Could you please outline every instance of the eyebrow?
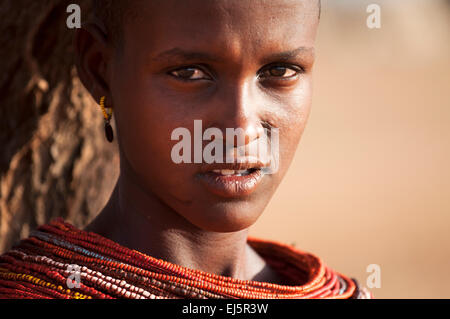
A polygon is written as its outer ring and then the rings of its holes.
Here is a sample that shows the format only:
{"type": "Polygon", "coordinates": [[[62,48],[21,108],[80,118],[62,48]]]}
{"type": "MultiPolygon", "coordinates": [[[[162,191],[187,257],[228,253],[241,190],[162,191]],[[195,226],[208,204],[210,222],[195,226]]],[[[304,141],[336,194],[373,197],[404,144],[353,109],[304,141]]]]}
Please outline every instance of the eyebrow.
{"type": "Polygon", "coordinates": [[[271,61],[277,60],[282,61],[288,61],[292,59],[294,59],[300,55],[307,55],[314,56],[315,52],[314,47],[308,47],[302,46],[295,49],[278,53],[275,53],[268,56],[262,60],[271,61]]]}
{"type": "Polygon", "coordinates": [[[152,61],[156,62],[162,60],[176,59],[185,60],[200,60],[215,61],[220,60],[216,58],[209,54],[201,52],[196,52],[186,51],[180,48],[176,47],[163,52],[152,58],[152,61]]]}
{"type": "MultiPolygon", "coordinates": [[[[221,60],[216,57],[207,53],[201,52],[186,51],[180,48],[176,47],[171,49],[164,51],[152,58],[152,62],[157,62],[163,60],[177,59],[184,60],[201,60],[215,62],[221,60]]],[[[293,59],[304,53],[305,54],[314,56],[314,47],[308,47],[302,46],[295,49],[287,51],[272,54],[262,59],[265,61],[275,61],[273,60],[285,61],[293,59]]]]}

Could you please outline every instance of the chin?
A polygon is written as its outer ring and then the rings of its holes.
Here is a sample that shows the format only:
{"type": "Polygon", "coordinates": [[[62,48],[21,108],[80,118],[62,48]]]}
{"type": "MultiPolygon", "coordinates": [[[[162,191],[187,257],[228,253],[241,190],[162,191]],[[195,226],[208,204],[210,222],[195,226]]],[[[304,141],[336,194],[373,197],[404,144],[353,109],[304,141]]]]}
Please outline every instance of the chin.
{"type": "Polygon", "coordinates": [[[264,210],[265,205],[256,205],[249,201],[242,200],[240,201],[233,201],[217,203],[206,207],[198,207],[193,211],[183,215],[190,223],[203,230],[213,232],[237,232],[248,228],[255,223],[264,210]]]}

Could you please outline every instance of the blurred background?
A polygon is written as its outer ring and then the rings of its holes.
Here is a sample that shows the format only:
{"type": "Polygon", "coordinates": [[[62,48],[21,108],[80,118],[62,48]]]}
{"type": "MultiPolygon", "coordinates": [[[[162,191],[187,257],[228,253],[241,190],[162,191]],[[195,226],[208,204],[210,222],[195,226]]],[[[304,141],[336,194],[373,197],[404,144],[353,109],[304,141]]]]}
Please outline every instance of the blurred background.
{"type": "Polygon", "coordinates": [[[378,264],[381,270],[381,288],[370,289],[377,298],[450,298],[450,150],[450,7],[447,1],[428,0],[380,1],[323,1],[321,23],[318,36],[313,105],[307,126],[288,174],[261,218],[252,230],[253,235],[293,243],[299,248],[316,254],[338,271],[355,277],[364,286],[370,273],[365,271],[369,264],[378,264]],[[381,11],[381,29],[370,29],[366,27],[367,6],[372,3],[380,4],[381,11]]]}
{"type": "MultiPolygon", "coordinates": [[[[319,256],[335,270],[355,278],[364,286],[368,277],[367,267],[374,263],[381,268],[381,287],[370,289],[377,298],[450,298],[450,155],[450,1],[432,0],[364,1],[360,0],[322,0],[322,14],[317,43],[317,56],[313,105],[308,124],[289,172],[261,218],[251,230],[252,236],[282,241],[319,256]],[[369,29],[366,24],[368,4],[377,3],[381,9],[381,29],[369,29]]],[[[59,215],[81,228],[91,220],[107,200],[117,177],[118,158],[115,146],[104,142],[101,114],[78,80],[73,65],[71,34],[65,26],[67,5],[76,1],[87,11],[87,1],[40,0],[3,0],[0,6],[0,192],[0,252],[8,248],[34,228],[59,215]]]]}

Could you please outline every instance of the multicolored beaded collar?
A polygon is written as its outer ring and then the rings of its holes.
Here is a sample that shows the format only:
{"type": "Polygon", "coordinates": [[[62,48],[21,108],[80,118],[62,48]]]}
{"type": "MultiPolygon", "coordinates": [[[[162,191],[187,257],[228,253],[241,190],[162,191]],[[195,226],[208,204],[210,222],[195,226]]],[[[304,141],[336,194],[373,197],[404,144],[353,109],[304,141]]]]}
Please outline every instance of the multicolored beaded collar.
{"type": "Polygon", "coordinates": [[[330,269],[318,257],[284,244],[252,238],[248,238],[248,243],[259,253],[273,269],[297,285],[283,285],[239,279],[217,275],[183,267],[149,256],[122,246],[97,234],[80,230],[58,218],[50,223],[40,227],[13,249],[0,256],[0,298],[141,298],[145,299],[178,298],[332,298],[340,299],[351,298],[371,298],[370,293],[359,290],[356,282],[330,269]],[[79,277],[79,283],[74,279],[79,277]]]}

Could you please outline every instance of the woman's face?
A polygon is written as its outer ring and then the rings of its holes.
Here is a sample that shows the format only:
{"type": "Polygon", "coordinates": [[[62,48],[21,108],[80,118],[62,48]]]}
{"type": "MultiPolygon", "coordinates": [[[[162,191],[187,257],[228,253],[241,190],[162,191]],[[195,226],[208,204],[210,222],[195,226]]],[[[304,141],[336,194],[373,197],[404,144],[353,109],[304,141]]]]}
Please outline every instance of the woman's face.
{"type": "MultiPolygon", "coordinates": [[[[109,104],[113,105],[121,155],[121,173],[131,175],[145,192],[156,197],[194,225],[204,230],[222,232],[236,231],[249,227],[260,215],[282,179],[292,159],[308,118],[311,104],[312,70],[314,59],[314,42],[318,21],[318,5],[317,1],[287,0],[256,1],[252,0],[227,0],[215,1],[195,0],[139,2],[139,17],[125,21],[122,47],[116,50],[108,66],[109,104]],[[256,133],[267,127],[278,129],[279,139],[278,153],[279,167],[274,174],[261,174],[258,165],[241,166],[242,175],[222,175],[237,167],[232,165],[214,166],[204,163],[194,163],[194,144],[190,142],[192,163],[175,163],[172,157],[172,149],[179,141],[171,138],[175,128],[186,128],[194,138],[194,120],[201,120],[203,132],[208,128],[219,128],[225,137],[226,128],[241,128],[246,135],[245,144],[262,137],[256,133]]],[[[202,141],[204,147],[210,141],[202,141]]]]}

